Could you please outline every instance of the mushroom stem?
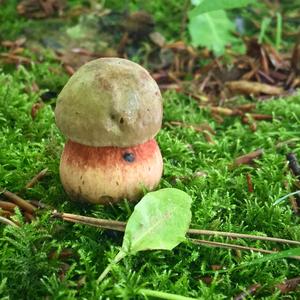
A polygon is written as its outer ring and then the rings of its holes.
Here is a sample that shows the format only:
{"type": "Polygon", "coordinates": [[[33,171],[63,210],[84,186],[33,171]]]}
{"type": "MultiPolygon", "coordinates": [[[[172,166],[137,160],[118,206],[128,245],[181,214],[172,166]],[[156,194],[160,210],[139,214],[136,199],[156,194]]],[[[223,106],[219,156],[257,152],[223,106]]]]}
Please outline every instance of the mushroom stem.
{"type": "Polygon", "coordinates": [[[136,146],[123,148],[117,147],[95,147],[83,145],[69,140],[66,144],[61,158],[60,169],[60,173],[61,181],[66,191],[72,199],[86,201],[96,204],[102,204],[113,203],[125,198],[130,201],[136,201],[142,194],[144,189],[152,190],[158,185],[163,171],[163,162],[159,147],[154,139],[152,139],[144,143],[136,146]]]}

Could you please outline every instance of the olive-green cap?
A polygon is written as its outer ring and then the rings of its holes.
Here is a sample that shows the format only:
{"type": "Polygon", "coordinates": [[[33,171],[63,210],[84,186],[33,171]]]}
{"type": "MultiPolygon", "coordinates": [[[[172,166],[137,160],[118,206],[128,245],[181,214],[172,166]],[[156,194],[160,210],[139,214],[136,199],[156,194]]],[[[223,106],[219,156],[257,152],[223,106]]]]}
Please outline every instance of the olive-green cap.
{"type": "Polygon", "coordinates": [[[85,145],[99,147],[109,146],[126,147],[132,146],[143,143],[155,136],[161,127],[163,110],[161,93],[156,82],[144,68],[137,64],[128,60],[119,58],[100,58],[87,63],[79,68],[69,80],[62,90],[58,97],[55,112],[55,116],[57,125],[64,135],[71,140],[85,145]]]}

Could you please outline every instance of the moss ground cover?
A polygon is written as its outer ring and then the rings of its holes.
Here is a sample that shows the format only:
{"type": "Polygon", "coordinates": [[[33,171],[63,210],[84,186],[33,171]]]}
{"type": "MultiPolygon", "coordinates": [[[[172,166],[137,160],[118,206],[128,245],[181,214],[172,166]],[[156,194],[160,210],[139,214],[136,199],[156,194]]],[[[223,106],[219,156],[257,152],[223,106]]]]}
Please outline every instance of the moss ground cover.
{"type": "MultiPolygon", "coordinates": [[[[174,92],[166,92],[164,96],[164,127],[158,136],[165,163],[165,171],[160,187],[175,187],[186,191],[193,199],[193,227],[218,230],[268,235],[300,240],[299,219],[293,213],[288,202],[273,207],[272,202],[291,191],[284,182],[292,183],[293,179],[287,170],[285,154],[292,151],[299,154],[299,145],[290,149],[288,145],[277,151],[274,145],[281,141],[299,137],[300,129],[299,117],[300,113],[299,96],[262,102],[259,106],[259,112],[274,114],[274,122],[260,122],[258,130],[253,134],[239,119],[229,118],[219,126],[206,110],[200,109],[195,101],[174,92]],[[202,135],[191,128],[180,128],[168,125],[171,120],[183,121],[189,124],[209,123],[215,130],[214,144],[208,144],[202,135]],[[253,151],[258,148],[265,148],[265,155],[256,162],[256,167],[241,166],[232,170],[228,167],[237,156],[253,151]],[[246,173],[251,174],[255,192],[248,193],[246,173]],[[197,171],[206,172],[206,176],[193,176],[197,171]]],[[[26,298],[38,298],[47,294],[53,297],[82,297],[91,298],[99,296],[122,297],[133,297],[137,289],[144,286],[188,296],[226,298],[256,282],[270,288],[284,279],[297,276],[299,269],[299,262],[291,260],[281,260],[213,276],[213,283],[207,286],[201,279],[213,264],[228,268],[261,256],[253,253],[236,253],[230,250],[183,244],[171,252],[158,251],[140,253],[134,258],[129,258],[113,269],[111,277],[102,286],[96,287],[94,281],[121,244],[122,234],[106,232],[81,225],[66,224],[51,218],[49,214],[43,213],[31,224],[24,223],[20,229],[1,226],[1,268],[2,296],[9,295],[14,298],[22,294],[26,298]],[[58,255],[49,260],[50,253],[54,251],[58,253],[66,248],[73,250],[74,255],[62,262],[58,255]],[[63,270],[64,265],[68,265],[68,271],[63,270]]],[[[35,80],[35,70],[21,69],[10,74],[1,73],[0,107],[1,133],[1,167],[0,171],[1,187],[16,192],[20,191],[29,179],[46,166],[50,170],[46,178],[31,189],[20,193],[24,198],[41,200],[45,203],[61,211],[126,221],[132,212],[133,205],[124,203],[116,207],[95,207],[79,206],[68,201],[59,181],[58,164],[64,141],[55,125],[52,104],[46,104],[32,121],[30,114],[31,105],[39,98],[37,94],[25,92],[25,87],[35,80]]],[[[272,249],[274,245],[264,242],[247,242],[243,245],[272,249]]],[[[267,295],[271,293],[275,297],[277,291],[268,291],[267,295]]],[[[296,291],[290,296],[298,297],[296,291]]],[[[275,246],[281,249],[288,249],[283,246],[275,246]]],[[[35,68],[46,68],[41,64],[35,68]]]]}
{"type": "MultiPolygon", "coordinates": [[[[128,256],[119,264],[113,267],[110,274],[100,286],[96,284],[97,278],[117,252],[122,243],[122,233],[106,231],[83,225],[66,223],[51,217],[50,210],[40,212],[34,222],[26,223],[18,210],[14,218],[22,226],[18,228],[0,225],[0,299],[145,299],[137,292],[143,288],[203,299],[229,299],[257,283],[261,285],[259,296],[263,299],[279,299],[280,291],[274,287],[286,279],[299,276],[300,262],[293,259],[282,259],[249,266],[235,270],[236,266],[263,256],[256,253],[198,246],[188,242],[181,244],[172,251],[149,251],[138,253],[135,257],[128,256]],[[228,270],[224,274],[214,269],[228,270]]],[[[157,137],[164,159],[164,175],[159,188],[174,187],[186,192],[193,198],[191,227],[195,228],[238,232],[300,240],[300,218],[293,213],[288,200],[276,206],[272,205],[277,199],[293,191],[294,178],[287,168],[286,153],[293,152],[300,157],[300,142],[276,148],[276,144],[294,138],[300,138],[300,93],[288,97],[258,102],[257,112],[273,115],[273,121],[261,121],[254,133],[239,118],[227,117],[221,125],[214,119],[208,109],[200,108],[195,100],[174,91],[168,91],[163,94],[164,102],[164,114],[163,127],[157,137]],[[255,166],[243,165],[234,168],[230,167],[236,157],[263,147],[265,154],[255,161],[255,166]],[[192,128],[172,125],[172,121],[179,121],[188,124],[209,124],[217,133],[211,137],[215,143],[208,143],[204,136],[192,128]],[[246,175],[251,177],[254,192],[249,192],[246,175]]],[[[54,122],[55,97],[45,103],[33,120],[30,114],[32,106],[47,89],[59,89],[69,78],[51,71],[58,64],[50,59],[24,68],[4,68],[0,70],[0,187],[17,193],[25,199],[39,200],[56,210],[108,219],[126,221],[132,213],[134,205],[124,202],[116,206],[93,206],[81,205],[70,202],[61,185],[58,170],[60,155],[63,149],[64,139],[54,122]],[[24,189],[25,184],[44,167],[49,169],[48,175],[31,189],[24,189]],[[36,82],[43,88],[39,92],[30,91],[30,87],[36,82]]],[[[221,242],[238,242],[242,245],[267,249],[285,250],[291,247],[262,241],[240,240],[233,241],[227,238],[214,238],[221,242]]],[[[288,293],[288,299],[300,299],[300,290],[288,293]]],[[[244,98],[238,98],[238,103],[249,103],[244,98]]]]}

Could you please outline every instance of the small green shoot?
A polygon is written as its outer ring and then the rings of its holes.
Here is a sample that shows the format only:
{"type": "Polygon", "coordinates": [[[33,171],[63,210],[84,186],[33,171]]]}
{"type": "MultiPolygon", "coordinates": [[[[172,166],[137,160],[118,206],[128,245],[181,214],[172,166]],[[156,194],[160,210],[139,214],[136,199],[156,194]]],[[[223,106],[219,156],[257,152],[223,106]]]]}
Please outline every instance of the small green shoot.
{"type": "Polygon", "coordinates": [[[279,49],[281,45],[282,39],[282,25],[283,27],[282,20],[282,16],[278,11],[276,14],[276,39],[275,43],[276,47],[276,50],[280,50],[279,49]]]}
{"type": "Polygon", "coordinates": [[[265,39],[266,35],[267,28],[268,28],[271,22],[271,18],[267,17],[265,18],[263,18],[260,28],[260,32],[258,40],[258,41],[261,45],[264,39],[265,39]]]}
{"type": "Polygon", "coordinates": [[[106,268],[97,280],[98,285],[102,281],[109,272],[112,266],[117,263],[129,254],[134,254],[139,251],[150,250],[171,250],[186,239],[186,233],[189,227],[191,220],[191,205],[192,201],[190,196],[183,191],[173,188],[167,188],[146,194],[142,199],[135,207],[134,211],[128,221],[126,228],[122,246],[119,252],[114,259],[106,268]]]}

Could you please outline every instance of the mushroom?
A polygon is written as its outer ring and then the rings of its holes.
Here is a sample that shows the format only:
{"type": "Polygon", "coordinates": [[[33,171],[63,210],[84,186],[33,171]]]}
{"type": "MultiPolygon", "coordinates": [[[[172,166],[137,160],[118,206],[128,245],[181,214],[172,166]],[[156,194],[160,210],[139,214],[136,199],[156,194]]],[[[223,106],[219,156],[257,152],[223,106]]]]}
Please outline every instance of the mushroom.
{"type": "Polygon", "coordinates": [[[162,97],[158,86],[155,81],[145,69],[139,65],[126,59],[116,58],[100,58],[87,63],[78,69],[64,87],[58,97],[55,112],[56,124],[64,135],[68,138],[61,157],[60,166],[60,176],[63,187],[69,196],[73,199],[98,204],[115,203],[125,198],[131,201],[138,200],[144,188],[152,190],[159,184],[163,169],[163,163],[161,153],[158,145],[154,138],[161,126],[162,118],[162,97]]]}

